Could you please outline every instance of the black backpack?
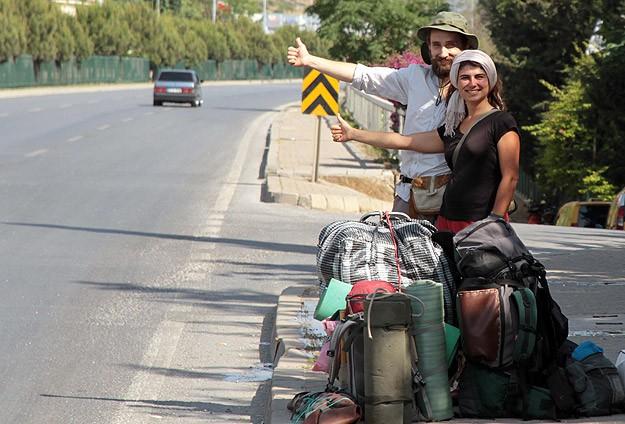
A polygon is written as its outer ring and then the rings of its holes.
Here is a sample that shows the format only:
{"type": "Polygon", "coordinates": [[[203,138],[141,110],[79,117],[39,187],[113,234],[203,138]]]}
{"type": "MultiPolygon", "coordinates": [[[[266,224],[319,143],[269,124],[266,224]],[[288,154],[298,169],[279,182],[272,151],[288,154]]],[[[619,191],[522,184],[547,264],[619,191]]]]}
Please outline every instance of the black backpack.
{"type": "Polygon", "coordinates": [[[462,279],[458,289],[457,306],[463,344],[463,352],[468,362],[507,375],[506,396],[519,396],[523,401],[522,407],[511,410],[502,405],[501,410],[508,410],[509,416],[516,416],[520,410],[526,415],[533,400],[529,397],[536,392],[538,387],[550,390],[553,404],[549,405],[541,401],[544,413],[543,417],[532,414],[534,418],[556,418],[553,413],[557,408],[558,416],[570,415],[574,407],[573,393],[563,371],[564,364],[559,362],[557,352],[568,337],[568,320],[552,297],[549,289],[544,266],[534,258],[509,224],[502,219],[488,218],[471,225],[454,236],[457,266],[462,279]]]}

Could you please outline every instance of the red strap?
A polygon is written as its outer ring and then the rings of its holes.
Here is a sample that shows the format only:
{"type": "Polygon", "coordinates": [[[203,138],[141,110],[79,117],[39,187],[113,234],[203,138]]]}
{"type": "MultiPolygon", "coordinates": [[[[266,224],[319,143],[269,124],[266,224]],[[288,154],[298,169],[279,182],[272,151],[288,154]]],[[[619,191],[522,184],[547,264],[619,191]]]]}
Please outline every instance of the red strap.
{"type": "Polygon", "coordinates": [[[397,290],[401,293],[401,272],[399,260],[399,255],[397,243],[394,230],[390,216],[389,212],[384,212],[385,219],[389,229],[391,240],[392,240],[395,252],[395,260],[397,268],[397,275],[398,273],[397,282],[398,285],[397,290]]]}

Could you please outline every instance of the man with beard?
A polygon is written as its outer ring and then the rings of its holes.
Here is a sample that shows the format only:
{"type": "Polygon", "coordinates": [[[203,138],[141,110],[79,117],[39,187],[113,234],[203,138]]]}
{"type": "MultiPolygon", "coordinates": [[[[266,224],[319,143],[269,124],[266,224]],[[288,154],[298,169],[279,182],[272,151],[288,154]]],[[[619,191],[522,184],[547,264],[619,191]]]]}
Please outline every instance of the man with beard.
{"type": "MultiPolygon", "coordinates": [[[[452,12],[439,12],[430,24],[419,29],[417,33],[422,42],[421,53],[423,59],[428,66],[412,64],[406,68],[396,69],[381,67],[368,67],[361,64],[333,61],[309,54],[305,45],[297,38],[297,47],[288,47],[287,60],[292,66],[307,66],[334,77],[370,94],[397,101],[407,106],[403,134],[434,130],[443,124],[445,115],[446,97],[449,86],[449,74],[453,58],[464,49],[478,49],[478,40],[476,36],[468,32],[468,23],[462,15],[452,12]]],[[[445,185],[449,179],[450,171],[445,162],[444,154],[428,154],[411,151],[400,151],[400,180],[396,187],[393,210],[406,213],[414,218],[419,217],[435,221],[445,185]]]]}

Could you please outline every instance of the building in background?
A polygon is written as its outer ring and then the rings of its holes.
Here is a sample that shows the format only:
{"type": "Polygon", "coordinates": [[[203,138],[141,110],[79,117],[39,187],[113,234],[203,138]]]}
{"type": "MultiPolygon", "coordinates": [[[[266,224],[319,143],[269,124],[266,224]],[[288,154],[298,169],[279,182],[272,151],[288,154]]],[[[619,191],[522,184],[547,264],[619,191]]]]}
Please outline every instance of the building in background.
{"type": "MultiPolygon", "coordinates": [[[[272,33],[277,29],[283,26],[291,25],[296,26],[301,30],[309,30],[314,31],[318,29],[320,22],[319,18],[315,15],[309,15],[301,14],[297,15],[293,14],[277,13],[268,13],[267,18],[267,28],[268,32],[272,33]]],[[[256,13],[251,16],[251,19],[256,22],[263,22],[263,17],[262,13],[256,13]]]]}
{"type": "Polygon", "coordinates": [[[58,3],[60,7],[63,12],[72,15],[76,15],[76,5],[88,5],[97,4],[101,5],[103,2],[103,0],[50,0],[54,3],[58,3]]]}

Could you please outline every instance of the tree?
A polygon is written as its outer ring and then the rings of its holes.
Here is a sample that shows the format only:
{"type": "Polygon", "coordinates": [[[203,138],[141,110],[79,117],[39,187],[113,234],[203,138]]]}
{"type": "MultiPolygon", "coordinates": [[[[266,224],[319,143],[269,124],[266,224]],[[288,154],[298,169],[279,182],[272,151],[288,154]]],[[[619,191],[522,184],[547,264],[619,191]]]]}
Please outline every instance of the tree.
{"type": "MultiPolygon", "coordinates": [[[[577,53],[583,50],[594,29],[597,20],[601,13],[601,0],[480,0],[480,4],[485,12],[489,30],[499,53],[496,59],[504,83],[506,102],[517,121],[525,125],[539,122],[540,113],[546,109],[551,92],[548,85],[540,84],[541,79],[556,87],[562,86],[566,78],[565,68],[572,64],[577,53]]],[[[530,133],[523,131],[522,136],[522,156],[525,161],[526,168],[531,168],[536,140],[530,133]]]]}
{"type": "Polygon", "coordinates": [[[3,28],[0,32],[0,62],[10,59],[24,53],[27,45],[26,28],[26,24],[22,16],[19,14],[14,2],[11,0],[0,0],[0,28],[3,28]]]}
{"type": "Polygon", "coordinates": [[[158,21],[158,25],[157,34],[152,45],[152,50],[150,56],[151,61],[158,66],[173,66],[183,59],[184,44],[177,30],[174,19],[168,16],[162,16],[158,21]]]}
{"type": "Polygon", "coordinates": [[[332,42],[332,47],[328,50],[334,58],[368,63],[379,62],[392,53],[401,52],[413,46],[421,44],[416,35],[416,30],[428,22],[431,16],[447,7],[447,2],[427,0],[315,0],[314,4],[307,9],[308,13],[317,14],[321,21],[319,33],[322,38],[326,38],[332,42]]]}
{"type": "Polygon", "coordinates": [[[60,62],[67,61],[75,57],[76,44],[74,36],[72,33],[70,25],[68,21],[74,19],[73,17],[60,13],[56,13],[57,25],[57,30],[54,35],[56,42],[58,54],[55,59],[60,62]]]}
{"type": "Polygon", "coordinates": [[[133,44],[133,36],[128,23],[123,17],[124,13],[124,6],[116,3],[106,3],[102,6],[86,6],[77,8],[77,17],[87,30],[94,45],[94,53],[100,55],[112,55],[127,56],[133,44]]]}
{"type": "Polygon", "coordinates": [[[619,187],[625,186],[625,150],[623,146],[625,142],[625,117],[622,113],[625,109],[625,100],[620,93],[625,92],[625,82],[623,78],[623,69],[625,69],[625,3],[621,0],[604,0],[601,27],[599,32],[605,40],[605,48],[594,54],[596,65],[596,71],[588,75],[585,79],[587,86],[587,93],[592,105],[591,112],[588,117],[588,123],[596,129],[597,137],[602,143],[603,148],[598,153],[600,162],[606,166],[605,176],[611,182],[619,187]]]}
{"type": "Polygon", "coordinates": [[[193,21],[191,20],[178,18],[175,22],[184,46],[182,57],[183,60],[187,66],[191,66],[196,65],[206,60],[207,47],[205,42],[203,41],[195,30],[193,21]]]}
{"type": "Polygon", "coordinates": [[[70,16],[66,16],[66,22],[69,28],[75,43],[74,55],[78,61],[82,60],[92,55],[94,50],[93,43],[89,37],[86,30],[78,20],[70,16]]]}
{"type": "Polygon", "coordinates": [[[47,61],[56,59],[58,51],[56,40],[54,35],[58,29],[57,11],[56,6],[45,0],[30,0],[23,2],[17,2],[19,13],[24,17],[27,28],[27,39],[26,51],[32,56],[36,66],[43,61],[47,61]]]}
{"type": "Polygon", "coordinates": [[[248,59],[250,55],[248,47],[245,43],[245,39],[242,34],[238,30],[237,25],[230,21],[226,21],[222,22],[218,22],[216,26],[218,30],[226,40],[227,46],[229,47],[231,55],[231,59],[248,59]]]}

